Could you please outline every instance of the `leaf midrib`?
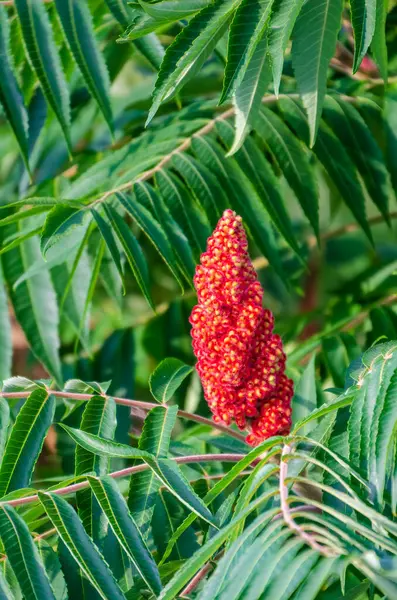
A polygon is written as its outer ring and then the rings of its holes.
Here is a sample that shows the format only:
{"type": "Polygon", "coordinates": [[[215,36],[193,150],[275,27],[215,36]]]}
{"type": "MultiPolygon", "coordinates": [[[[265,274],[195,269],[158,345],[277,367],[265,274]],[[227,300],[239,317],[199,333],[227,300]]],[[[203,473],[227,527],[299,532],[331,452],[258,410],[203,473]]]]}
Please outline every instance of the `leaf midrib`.
{"type": "MultiPolygon", "coordinates": [[[[31,424],[26,434],[25,438],[25,442],[20,448],[16,459],[13,463],[13,465],[8,477],[7,486],[4,491],[3,496],[7,493],[9,486],[16,469],[17,465],[22,453],[26,446],[26,441],[29,437],[41,413],[44,408],[49,397],[48,391],[45,397],[42,402],[40,409],[36,414],[34,419],[31,424]]],[[[8,442],[5,451],[4,458],[7,454],[8,442]]],[[[13,439],[10,437],[9,442],[13,439]]]]}
{"type": "Polygon", "coordinates": [[[119,524],[108,497],[102,481],[98,477],[97,481],[100,486],[103,493],[103,497],[106,501],[109,510],[112,516],[120,537],[123,541],[123,547],[125,551],[129,556],[141,576],[153,592],[151,584],[147,581],[147,577],[143,574],[142,570],[135,557],[130,550],[130,549],[123,531],[119,524]]]}
{"type": "Polygon", "coordinates": [[[36,599],[38,600],[42,600],[37,596],[35,588],[33,585],[29,570],[28,571],[27,565],[25,559],[25,557],[18,532],[13,521],[12,520],[5,509],[1,505],[1,509],[10,523],[12,528],[15,533],[15,537],[17,541],[20,551],[24,565],[26,574],[28,575],[29,582],[32,590],[36,599]]]}
{"type": "MultiPolygon", "coordinates": [[[[49,94],[52,98],[54,105],[54,109],[61,121],[62,127],[66,132],[66,128],[67,129],[63,114],[58,112],[57,105],[57,99],[54,94],[41,56],[41,52],[39,51],[39,47],[35,29],[34,24],[33,13],[32,8],[32,4],[31,0],[26,0],[28,8],[28,13],[30,18],[32,35],[36,51],[36,56],[38,57],[40,65],[40,69],[46,81],[49,94]]],[[[58,80],[57,72],[55,67],[54,75],[58,85],[61,83],[58,80]]],[[[26,48],[28,55],[30,56],[29,48],[26,48]]],[[[62,97],[61,99],[61,106],[62,104],[62,97]]]]}
{"type": "Polygon", "coordinates": [[[53,507],[56,513],[59,518],[58,528],[56,529],[61,529],[63,532],[63,534],[68,541],[79,558],[85,572],[86,577],[88,578],[100,594],[103,600],[107,600],[107,597],[103,595],[101,588],[98,582],[91,573],[90,569],[88,569],[87,565],[73,541],[73,540],[69,534],[59,510],[55,502],[51,496],[45,493],[45,497],[52,502],[53,507]]]}
{"type": "MultiPolygon", "coordinates": [[[[33,300],[34,295],[32,291],[33,282],[34,278],[29,278],[24,281],[28,290],[29,296],[31,300],[30,305],[32,311],[34,316],[34,321],[38,330],[39,330],[41,343],[44,350],[50,363],[54,373],[58,376],[58,365],[54,370],[54,365],[52,359],[48,350],[46,340],[45,334],[47,329],[44,325],[44,331],[40,328],[41,322],[40,314],[38,315],[35,303],[33,300]]],[[[25,271],[27,270],[29,265],[26,259],[26,254],[24,244],[21,244],[20,249],[21,260],[25,271]]],[[[18,225],[18,230],[21,231],[20,225],[18,225]]]]}

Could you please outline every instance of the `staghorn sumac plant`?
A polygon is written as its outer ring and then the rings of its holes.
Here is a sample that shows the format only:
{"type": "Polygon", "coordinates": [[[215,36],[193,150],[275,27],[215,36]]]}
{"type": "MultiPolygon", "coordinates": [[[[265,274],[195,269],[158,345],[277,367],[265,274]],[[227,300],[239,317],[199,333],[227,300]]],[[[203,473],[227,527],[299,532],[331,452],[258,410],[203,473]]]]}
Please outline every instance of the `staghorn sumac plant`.
{"type": "Polygon", "coordinates": [[[0,0],[0,499],[0,599],[15,600],[397,600],[397,314],[396,189],[397,183],[396,2],[388,0],[0,0]]]}

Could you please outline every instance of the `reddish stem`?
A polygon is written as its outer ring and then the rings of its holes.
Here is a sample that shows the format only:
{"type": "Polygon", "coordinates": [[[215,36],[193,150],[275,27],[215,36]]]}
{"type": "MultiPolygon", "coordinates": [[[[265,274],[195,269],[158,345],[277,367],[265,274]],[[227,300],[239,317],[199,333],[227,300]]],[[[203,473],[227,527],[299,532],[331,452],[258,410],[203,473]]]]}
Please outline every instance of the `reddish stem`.
{"type": "MultiPolygon", "coordinates": [[[[205,454],[203,455],[196,455],[172,458],[176,463],[183,464],[218,461],[221,462],[237,462],[242,459],[246,455],[238,454],[205,454]]],[[[76,492],[89,487],[89,482],[86,480],[81,482],[60,488],[52,491],[53,494],[60,495],[65,495],[76,492]]],[[[143,464],[134,466],[110,473],[109,476],[113,478],[118,478],[128,476],[134,473],[140,472],[149,469],[149,465],[143,464]]],[[[38,499],[38,494],[33,494],[35,495],[28,496],[7,501],[7,500],[0,502],[0,506],[6,504],[12,506],[18,506],[36,502],[38,499]]]]}
{"type": "MultiPolygon", "coordinates": [[[[241,434],[226,426],[215,422],[205,417],[182,410],[178,410],[178,417],[207,425],[241,441],[245,442],[245,437],[241,434]]],[[[129,406],[133,409],[138,408],[142,410],[148,411],[156,407],[161,406],[161,404],[123,398],[119,397],[109,396],[103,394],[104,398],[112,397],[116,404],[129,406]]],[[[87,401],[91,399],[94,394],[83,394],[64,391],[47,390],[51,395],[77,401],[87,401]]],[[[25,391],[21,392],[0,392],[0,397],[7,398],[25,398],[29,396],[31,392],[29,391],[25,391]]]]}
{"type": "Polygon", "coordinates": [[[283,459],[293,451],[290,445],[286,444],[283,449],[281,457],[280,465],[279,486],[280,504],[282,515],[287,526],[298,535],[312,548],[324,556],[329,557],[335,557],[335,552],[324,545],[319,544],[313,536],[308,533],[303,529],[298,524],[293,518],[291,512],[288,501],[288,488],[286,484],[286,481],[288,473],[288,465],[287,461],[283,459]]]}

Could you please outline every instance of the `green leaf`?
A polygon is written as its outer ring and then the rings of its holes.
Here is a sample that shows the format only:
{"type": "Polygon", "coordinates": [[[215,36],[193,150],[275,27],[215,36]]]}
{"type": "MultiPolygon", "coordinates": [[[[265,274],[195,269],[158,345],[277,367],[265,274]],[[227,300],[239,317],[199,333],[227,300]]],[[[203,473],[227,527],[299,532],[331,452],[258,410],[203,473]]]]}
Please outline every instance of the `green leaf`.
{"type": "Polygon", "coordinates": [[[4,7],[0,5],[0,101],[3,107],[8,120],[13,130],[26,166],[29,172],[29,166],[28,155],[29,151],[28,142],[28,117],[23,98],[16,78],[14,74],[14,67],[10,52],[10,27],[7,13],[4,7]]]}
{"type": "MultiPolygon", "coordinates": [[[[197,222],[198,216],[192,205],[188,191],[177,176],[167,170],[162,169],[155,174],[155,180],[162,198],[173,216],[187,237],[193,249],[196,256],[202,253],[205,248],[205,240],[211,233],[209,227],[205,227],[205,224],[200,223],[200,230],[197,232],[197,222]]],[[[203,139],[201,138],[193,138],[193,141],[203,139]]]]}
{"type": "Polygon", "coordinates": [[[11,589],[4,574],[2,570],[0,570],[0,600],[16,600],[16,596],[11,589]]]}
{"type": "Polygon", "coordinates": [[[397,440],[396,438],[394,445],[393,460],[391,466],[391,486],[390,484],[391,490],[391,510],[394,517],[396,516],[397,510],[397,440]]]}
{"type": "Polygon", "coordinates": [[[161,458],[149,459],[147,462],[161,482],[175,497],[191,511],[214,527],[218,528],[217,521],[201,499],[195,492],[187,480],[183,475],[177,463],[171,459],[161,458]]]}
{"type": "Polygon", "coordinates": [[[155,86],[152,105],[147,120],[148,124],[156,113],[161,103],[171,97],[186,83],[187,79],[196,74],[224,34],[230,22],[234,10],[238,4],[238,0],[215,0],[190,20],[167,49],[155,86]]]}
{"type": "Polygon", "coordinates": [[[125,294],[124,277],[123,269],[121,264],[119,248],[118,247],[111,228],[108,223],[100,214],[97,210],[93,209],[92,213],[97,225],[100,232],[105,242],[108,249],[119,274],[122,282],[123,288],[123,294],[125,294]]]}
{"type": "Polygon", "coordinates": [[[381,344],[363,354],[363,366],[354,377],[358,382],[352,387],[353,399],[351,409],[351,414],[348,425],[350,459],[353,464],[359,466],[367,475],[370,482],[377,482],[377,442],[380,419],[385,400],[386,392],[396,368],[394,353],[396,346],[396,342],[388,344],[381,344]]]}
{"type": "MultiPolygon", "coordinates": [[[[327,171],[335,186],[367,236],[372,243],[372,234],[367,219],[365,207],[365,195],[351,160],[343,146],[325,123],[321,122],[316,143],[314,147],[314,151],[317,157],[327,171]]],[[[307,121],[302,108],[290,98],[285,97],[279,100],[286,118],[301,139],[308,143],[308,132],[307,121]]]]}
{"type": "Polygon", "coordinates": [[[311,572],[319,559],[319,555],[317,551],[309,549],[303,551],[293,558],[285,552],[285,548],[278,552],[277,566],[273,574],[271,583],[263,596],[263,600],[268,600],[272,598],[277,598],[280,600],[288,600],[292,595],[301,583],[305,581],[311,574],[311,572]]]}
{"type": "Polygon", "coordinates": [[[222,186],[227,192],[231,206],[236,212],[242,216],[244,223],[253,239],[260,250],[268,260],[270,264],[283,281],[286,280],[274,234],[267,212],[263,205],[260,197],[249,180],[244,173],[245,165],[241,164],[241,168],[233,158],[226,159],[223,150],[209,137],[193,139],[193,148],[200,160],[209,167],[219,180],[222,186]]]}
{"type": "Polygon", "coordinates": [[[300,429],[312,421],[320,418],[321,417],[334,412],[339,409],[352,404],[353,397],[353,393],[346,392],[340,396],[329,403],[324,404],[310,413],[307,417],[305,417],[296,423],[294,427],[294,433],[298,432],[300,429]]]}
{"type": "Polygon", "coordinates": [[[179,0],[167,0],[157,3],[152,3],[142,0],[138,0],[140,5],[147,14],[156,19],[179,20],[185,19],[191,14],[197,12],[209,5],[209,0],[189,0],[186,2],[179,0]]]}
{"type": "Polygon", "coordinates": [[[379,589],[384,596],[388,600],[397,600],[397,586],[395,582],[381,575],[374,570],[368,567],[367,563],[363,561],[357,561],[357,566],[373,584],[377,589],[379,589]]]}
{"type": "Polygon", "coordinates": [[[100,383],[93,381],[87,382],[77,379],[71,379],[66,381],[63,389],[68,392],[83,394],[89,394],[101,396],[102,394],[106,394],[108,390],[110,382],[100,383]]]}
{"type": "Polygon", "coordinates": [[[67,426],[63,424],[59,424],[71,437],[79,445],[89,452],[105,457],[115,457],[135,459],[142,459],[146,461],[152,458],[152,455],[145,451],[104,439],[92,434],[73,428],[67,426]]]}
{"type": "Polygon", "coordinates": [[[370,311],[369,315],[373,331],[376,332],[378,337],[382,335],[389,339],[395,339],[397,336],[397,330],[395,326],[393,317],[394,315],[389,313],[386,309],[380,308],[375,308],[370,311]]]}
{"type": "MultiPolygon", "coordinates": [[[[54,255],[49,260],[45,260],[40,252],[38,253],[38,257],[30,264],[24,273],[17,279],[13,285],[13,289],[16,290],[22,282],[26,281],[42,273],[48,273],[55,267],[64,264],[67,260],[71,258],[71,252],[68,248],[63,251],[59,245],[55,250],[54,255]]],[[[65,298],[69,290],[70,284],[68,284],[65,293],[65,298]]],[[[30,238],[23,233],[21,237],[28,239],[30,238]]],[[[64,294],[62,294],[62,299],[60,303],[62,308],[64,294]]],[[[72,260],[72,265],[75,271],[76,265],[72,260]]],[[[77,257],[76,255],[75,261],[77,261],[77,257]]],[[[78,253],[80,258],[81,253],[78,253]]]]}
{"type": "Polygon", "coordinates": [[[0,255],[5,253],[21,245],[24,241],[41,233],[43,227],[39,227],[32,230],[28,230],[11,241],[6,240],[5,244],[0,251],[0,255]]]}
{"type": "Polygon", "coordinates": [[[103,600],[107,600],[111,598],[115,600],[124,600],[125,596],[114,579],[112,574],[103,558],[85,531],[83,526],[72,507],[62,498],[53,494],[47,493],[39,492],[39,499],[52,523],[57,530],[59,536],[78,565],[92,586],[96,589],[103,600]]]}
{"type": "Polygon", "coordinates": [[[211,226],[215,227],[222,214],[223,210],[227,208],[227,199],[222,189],[219,185],[215,177],[206,167],[189,155],[185,153],[177,153],[172,158],[172,164],[184,180],[199,204],[205,213],[211,226]]]}
{"type": "MultiPolygon", "coordinates": [[[[209,505],[214,500],[238,477],[240,473],[250,465],[257,458],[262,454],[270,450],[278,444],[283,443],[283,437],[274,437],[264,442],[252,450],[230,469],[227,474],[210,489],[204,498],[204,502],[209,505]]],[[[175,533],[170,540],[161,562],[163,563],[170,555],[173,547],[178,539],[187,528],[196,520],[196,514],[190,514],[182,523],[175,532],[175,533]]]]}
{"type": "Polygon", "coordinates": [[[194,276],[195,266],[195,262],[188,241],[183,232],[168,210],[161,197],[154,188],[145,182],[137,182],[134,187],[137,200],[144,205],[152,206],[153,213],[159,223],[161,224],[174,252],[180,271],[190,284],[194,276]]]}
{"type": "Polygon", "coordinates": [[[275,94],[278,96],[282,73],[284,58],[284,53],[287,47],[295,22],[303,4],[303,0],[279,0],[274,3],[274,12],[272,13],[268,37],[268,47],[272,65],[275,94]]]}
{"type": "Polygon", "coordinates": [[[12,223],[17,222],[23,219],[26,219],[32,216],[43,213],[48,211],[48,205],[40,206],[42,205],[37,205],[30,208],[22,210],[16,211],[0,220],[0,226],[8,225],[12,223]]]}
{"type": "Polygon", "coordinates": [[[105,3],[116,19],[122,26],[127,26],[131,19],[132,9],[128,5],[126,0],[105,0],[105,3]]]}
{"type": "Polygon", "coordinates": [[[61,309],[61,316],[65,318],[72,327],[76,335],[80,335],[80,341],[85,348],[88,348],[88,333],[89,319],[86,318],[83,328],[80,330],[81,316],[84,311],[85,302],[87,297],[90,280],[91,270],[91,265],[89,261],[87,252],[84,251],[75,268],[74,277],[70,280],[73,270],[75,257],[69,257],[67,261],[61,264],[54,266],[51,270],[52,279],[61,309]]]}
{"type": "Polygon", "coordinates": [[[311,574],[310,578],[303,582],[297,591],[294,600],[315,600],[318,594],[323,587],[324,584],[328,579],[330,575],[334,570],[339,559],[331,558],[326,558],[322,557],[314,567],[311,574]]]}
{"type": "Polygon", "coordinates": [[[386,39],[386,21],[388,9],[388,0],[376,0],[376,16],[375,29],[372,41],[371,49],[376,62],[379,68],[382,77],[385,82],[387,82],[388,70],[388,55],[386,39]]]}
{"type": "Polygon", "coordinates": [[[345,149],[356,166],[363,180],[371,198],[389,224],[389,200],[393,194],[390,176],[384,162],[383,154],[369,128],[356,108],[347,102],[341,101],[337,98],[327,97],[324,108],[324,117],[342,143],[345,149]]]}
{"type": "Polygon", "coordinates": [[[138,527],[129,512],[128,506],[119,490],[115,481],[109,477],[98,478],[88,477],[91,489],[95,495],[101,507],[109,521],[111,527],[123,549],[132,561],[135,567],[140,575],[155,595],[159,594],[162,588],[161,582],[157,566],[144,541],[138,527]]]}
{"type": "Polygon", "coordinates": [[[133,9],[133,18],[128,19],[131,23],[120,39],[119,41],[134,40],[139,37],[144,36],[165,26],[170,25],[176,21],[187,19],[198,12],[209,4],[209,0],[189,0],[184,2],[180,0],[166,0],[155,4],[139,0],[139,8],[133,9]]]}
{"type": "Polygon", "coordinates": [[[5,210],[9,211],[10,208],[23,208],[28,205],[35,206],[40,206],[53,207],[59,203],[63,203],[67,202],[72,204],[76,201],[71,200],[67,200],[55,198],[50,196],[28,196],[26,198],[5,204],[0,206],[0,211],[5,210]]]}
{"type": "Polygon", "coordinates": [[[75,347],[77,349],[78,342],[81,337],[85,327],[86,323],[86,318],[92,301],[99,276],[102,262],[105,250],[105,242],[101,240],[98,248],[94,249],[96,250],[94,258],[94,262],[92,266],[91,274],[88,287],[83,310],[81,314],[80,323],[78,329],[75,347]]]}
{"type": "Polygon", "coordinates": [[[388,471],[388,462],[392,457],[395,441],[397,422],[397,371],[395,371],[390,381],[379,417],[379,423],[376,437],[374,441],[376,445],[375,454],[375,467],[372,472],[375,478],[370,481],[375,484],[377,491],[378,503],[382,503],[383,496],[386,478],[388,471]]]}
{"type": "MultiPolygon", "coordinates": [[[[273,172],[271,167],[253,140],[248,138],[243,146],[236,155],[235,158],[241,169],[255,188],[272,221],[286,241],[298,256],[300,256],[300,249],[294,234],[292,224],[282,198],[279,182],[273,172]]],[[[219,121],[216,126],[221,138],[227,147],[232,143],[233,129],[231,125],[224,121],[219,121]]]]}
{"type": "MultiPolygon", "coordinates": [[[[3,563],[1,571],[2,576],[10,588],[11,592],[10,600],[23,600],[22,592],[20,587],[16,576],[10,564],[10,561],[6,560],[3,563]]],[[[4,598],[4,600],[9,600],[8,598],[4,598]]]]}
{"type": "Polygon", "coordinates": [[[169,242],[160,224],[154,219],[149,211],[138,203],[135,197],[130,197],[120,193],[117,197],[119,201],[124,207],[127,212],[132,216],[142,230],[148,237],[165,262],[179,284],[182,291],[184,290],[182,281],[181,281],[173,252],[169,242]]]}
{"type": "Polygon", "coordinates": [[[346,204],[372,244],[372,233],[366,216],[365,199],[361,183],[358,179],[354,166],[344,147],[328,127],[328,126],[321,122],[319,129],[314,151],[325,168],[346,204]]]}
{"type": "MultiPolygon", "coordinates": [[[[282,589],[283,585],[288,583],[290,575],[293,574],[293,566],[297,554],[304,544],[298,537],[289,540],[285,540],[280,549],[277,543],[273,549],[270,541],[270,546],[261,543],[261,547],[251,547],[251,550],[255,549],[258,556],[257,560],[253,559],[253,552],[248,551],[243,555],[240,568],[251,574],[243,591],[244,597],[250,600],[254,598],[262,597],[267,599],[272,598],[285,598],[282,595],[282,589]],[[280,595],[270,596],[273,586],[280,595]],[[280,586],[280,580],[277,576],[281,572],[283,575],[280,586]],[[266,572],[263,574],[263,568],[266,564],[266,572]]],[[[220,599],[224,600],[228,593],[230,598],[235,598],[232,592],[231,579],[234,573],[232,572],[229,578],[228,585],[225,590],[220,596],[220,599]]]]}
{"type": "Polygon", "coordinates": [[[123,291],[124,281],[122,280],[109,251],[108,247],[105,247],[105,251],[100,270],[100,276],[101,282],[105,289],[107,294],[119,309],[121,309],[123,305],[123,291]]]}
{"type": "Polygon", "coordinates": [[[155,399],[160,403],[165,404],[171,399],[186,377],[193,371],[193,367],[187,365],[178,359],[174,358],[166,358],[159,364],[151,375],[149,381],[150,390],[155,399]]]}
{"type": "Polygon", "coordinates": [[[331,336],[323,339],[322,345],[324,358],[327,367],[336,387],[343,388],[345,383],[345,379],[346,371],[350,363],[350,361],[346,351],[346,348],[339,336],[331,336]]]}
{"type": "MultiPolygon", "coordinates": [[[[294,428],[296,423],[310,415],[317,407],[316,377],[315,370],[315,356],[314,354],[305,368],[298,382],[296,383],[294,396],[292,402],[292,423],[294,428]]],[[[303,429],[302,435],[306,435],[314,425],[314,422],[311,427],[303,429]]]]}
{"type": "MultiPolygon", "coordinates": [[[[269,462],[268,456],[265,456],[265,458],[258,462],[247,477],[239,490],[238,498],[233,511],[236,516],[240,511],[245,509],[249,504],[258,491],[272,475],[276,475],[278,468],[269,462]]],[[[232,543],[239,538],[244,529],[245,522],[241,522],[235,529],[233,533],[230,537],[230,543],[232,543]]],[[[279,451],[277,448],[277,454],[279,451]]]]}
{"type": "Polygon", "coordinates": [[[228,594],[231,599],[237,599],[241,594],[245,596],[259,598],[273,569],[272,560],[277,553],[282,543],[286,543],[291,534],[279,523],[274,523],[267,527],[262,535],[258,535],[261,530],[254,521],[251,527],[232,544],[220,562],[214,577],[210,579],[209,583],[204,590],[203,600],[208,600],[213,594],[223,600],[228,594]],[[248,588],[250,582],[258,579],[257,571],[262,569],[262,576],[259,585],[263,582],[263,587],[254,592],[248,588]],[[270,570],[263,572],[263,565],[270,561],[270,570]],[[247,538],[248,531],[252,532],[251,536],[247,538]],[[235,585],[231,586],[234,581],[235,585]]]}
{"type": "Polygon", "coordinates": [[[268,42],[266,34],[256,47],[250,63],[241,82],[238,86],[233,96],[233,102],[235,113],[235,135],[233,143],[228,153],[228,157],[239,150],[253,125],[261,107],[262,99],[266,91],[271,79],[271,65],[270,56],[268,52],[268,42]]]}
{"type": "MultiPolygon", "coordinates": [[[[105,438],[110,439],[113,437],[116,426],[116,407],[112,398],[97,395],[92,397],[88,402],[85,408],[81,419],[80,430],[86,432],[105,438]]],[[[78,513],[86,531],[93,540],[98,546],[106,533],[106,529],[103,524],[100,512],[93,501],[91,490],[82,490],[76,493],[76,498],[78,509],[78,513]]],[[[85,473],[94,473],[99,476],[103,476],[108,472],[109,458],[93,454],[81,446],[77,446],[75,453],[75,476],[79,476],[85,473]]]]}
{"type": "MultiPolygon", "coordinates": [[[[12,364],[12,335],[8,301],[4,284],[2,268],[0,262],[0,380],[3,381],[10,377],[12,364]]],[[[0,424],[0,426],[0,432],[2,429],[0,424]]]]}
{"type": "Polygon", "coordinates": [[[284,123],[273,111],[263,107],[259,113],[254,125],[256,131],[264,141],[275,158],[284,176],[295,193],[305,215],[312,226],[316,236],[319,237],[319,205],[317,185],[309,159],[301,144],[284,123]]]}
{"type": "Polygon", "coordinates": [[[80,230],[83,235],[90,218],[90,213],[80,208],[76,208],[66,205],[58,205],[49,211],[42,231],[40,244],[43,256],[46,256],[47,252],[56,244],[61,244],[64,248],[70,241],[73,248],[76,244],[76,238],[73,234],[80,230]]]}
{"type": "Polygon", "coordinates": [[[18,488],[29,487],[34,467],[41,451],[48,429],[52,423],[55,407],[55,401],[53,396],[49,396],[47,390],[38,389],[33,391],[23,405],[18,414],[7,443],[0,469],[0,497],[18,488]]]}
{"type": "MultiPolygon", "coordinates": [[[[138,442],[138,447],[156,457],[162,457],[167,456],[171,437],[171,433],[175,424],[178,406],[160,406],[151,410],[146,417],[144,422],[143,429],[138,442]]],[[[155,476],[152,470],[146,470],[132,475],[130,481],[130,485],[128,497],[128,507],[142,533],[146,534],[152,518],[157,495],[160,485],[159,479],[155,476]]]]}
{"type": "Polygon", "coordinates": [[[3,381],[2,390],[4,392],[14,392],[29,391],[33,391],[40,388],[45,390],[45,387],[42,382],[35,382],[27,378],[19,376],[14,376],[16,377],[11,377],[3,381]]]}
{"type": "Polygon", "coordinates": [[[62,381],[58,351],[59,346],[58,327],[58,310],[55,295],[48,272],[42,272],[20,284],[16,292],[13,287],[17,280],[26,272],[30,265],[41,257],[37,239],[33,238],[25,241],[21,246],[12,250],[3,256],[2,261],[5,281],[8,285],[10,297],[18,320],[35,355],[44,365],[60,386],[62,381]]]}
{"type": "Polygon", "coordinates": [[[154,310],[154,305],[150,293],[149,272],[147,262],[137,241],[127,224],[124,220],[112,206],[104,204],[104,208],[110,223],[116,234],[122,246],[128,262],[132,271],[141,290],[150,307],[154,310]]]}
{"type": "Polygon", "coordinates": [[[8,434],[8,429],[10,422],[10,410],[8,402],[4,398],[0,398],[0,456],[2,461],[4,454],[4,450],[6,445],[8,434]]]}
{"type": "MultiPolygon", "coordinates": [[[[164,54],[164,49],[155,34],[150,34],[145,36],[145,39],[135,40],[134,44],[140,53],[145,57],[155,70],[159,70],[164,54]]],[[[134,13],[132,9],[127,4],[127,0],[105,0],[106,5],[123,28],[127,28],[133,19],[134,13]]]]}
{"type": "Polygon", "coordinates": [[[25,597],[34,600],[56,600],[42,565],[39,554],[27,526],[12,507],[3,504],[0,508],[0,535],[8,559],[15,573],[17,574],[18,582],[25,597]]]}
{"type": "Polygon", "coordinates": [[[337,40],[337,36],[340,29],[343,4],[343,0],[308,0],[302,7],[294,28],[294,36],[292,48],[292,54],[293,64],[298,86],[303,103],[308,115],[310,131],[310,146],[314,145],[321,115],[323,103],[326,91],[328,65],[334,54],[337,40]]]}
{"type": "Polygon", "coordinates": [[[355,46],[353,68],[353,74],[357,71],[370,45],[375,31],[376,11],[376,0],[350,0],[351,15],[355,46]]]}
{"type": "MultiPolygon", "coordinates": [[[[227,525],[218,532],[206,543],[190,558],[183,565],[165,587],[159,597],[159,600],[173,600],[186,583],[192,579],[196,573],[214,554],[227,538],[234,528],[241,520],[246,519],[249,514],[258,507],[265,503],[274,494],[274,490],[259,497],[253,502],[227,525]]],[[[279,508],[264,511],[260,516],[259,520],[265,522],[270,518],[275,515],[279,508]]]]}
{"type": "MultiPolygon", "coordinates": [[[[254,56],[257,54],[256,60],[258,61],[260,55],[266,55],[266,31],[272,6],[274,0],[242,0],[236,11],[229,31],[228,48],[228,52],[222,93],[220,103],[229,99],[243,81],[248,69],[252,67],[251,61],[254,62],[254,56]],[[256,53],[256,50],[261,46],[261,52],[256,53]]],[[[255,71],[261,71],[263,62],[266,62],[266,57],[255,67],[255,71]]]]}
{"type": "Polygon", "coordinates": [[[365,404],[363,408],[361,426],[361,468],[366,470],[368,480],[372,482],[376,482],[378,477],[377,468],[377,446],[380,422],[380,416],[385,404],[386,393],[396,369],[396,355],[393,359],[393,351],[386,355],[387,357],[381,356],[373,360],[370,365],[367,373],[362,377],[369,379],[368,390],[365,404]]]}
{"type": "Polygon", "coordinates": [[[105,61],[97,45],[90,11],[85,1],[77,0],[55,0],[56,6],[67,41],[72,54],[82,74],[84,81],[93,97],[96,101],[111,131],[113,131],[113,119],[110,98],[110,81],[105,61]]]}
{"type": "Polygon", "coordinates": [[[86,597],[91,599],[89,600],[98,600],[100,597],[94,589],[90,585],[88,581],[83,575],[78,565],[65,545],[62,540],[58,537],[57,546],[57,553],[67,585],[68,598],[73,598],[86,597]]]}
{"type": "Polygon", "coordinates": [[[46,540],[40,539],[37,543],[37,547],[48,578],[49,578],[50,584],[57,600],[68,600],[68,592],[64,576],[62,572],[61,565],[56,553],[46,540]]]}
{"type": "Polygon", "coordinates": [[[44,5],[40,0],[15,0],[15,5],[20,22],[23,39],[28,57],[39,81],[45,97],[53,110],[59,122],[70,152],[71,144],[69,133],[70,117],[69,96],[68,89],[57,48],[55,44],[51,24],[44,5]]]}

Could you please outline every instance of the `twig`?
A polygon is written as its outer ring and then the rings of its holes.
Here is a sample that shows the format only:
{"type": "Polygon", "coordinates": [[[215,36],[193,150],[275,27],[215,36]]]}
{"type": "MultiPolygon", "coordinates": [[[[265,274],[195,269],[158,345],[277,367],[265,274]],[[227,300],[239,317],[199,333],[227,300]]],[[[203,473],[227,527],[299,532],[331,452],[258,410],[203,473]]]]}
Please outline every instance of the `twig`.
{"type": "MultiPolygon", "coordinates": [[[[303,505],[298,507],[290,508],[289,510],[290,514],[296,513],[297,512],[313,512],[320,513],[321,511],[318,507],[307,505],[303,505]]],[[[272,521],[275,521],[280,519],[283,518],[283,514],[281,513],[273,517],[272,521]]]]}
{"type": "MultiPolygon", "coordinates": [[[[15,2],[15,0],[0,0],[0,5],[3,6],[7,7],[8,6],[14,6],[15,2]]],[[[41,0],[45,3],[49,3],[54,1],[53,0],[41,0]]]]}
{"type": "MultiPolygon", "coordinates": [[[[40,534],[35,536],[32,540],[37,543],[38,542],[43,539],[45,539],[49,537],[57,532],[57,528],[53,528],[51,529],[46,531],[40,534]]],[[[4,562],[7,558],[7,557],[8,556],[4,555],[0,557],[0,563],[4,562]]]]}
{"type": "Polygon", "coordinates": [[[284,521],[289,528],[300,536],[308,545],[321,554],[327,557],[334,557],[335,555],[334,551],[318,543],[314,537],[302,529],[295,521],[292,516],[291,510],[288,503],[288,488],[285,482],[288,474],[288,465],[287,461],[282,459],[287,455],[292,453],[292,448],[290,445],[286,444],[283,449],[281,457],[280,468],[279,489],[281,509],[284,521]]]}
{"type": "MultiPolygon", "coordinates": [[[[351,223],[347,224],[328,232],[321,235],[321,240],[326,241],[345,234],[354,232],[360,229],[361,227],[356,221],[351,223]]],[[[368,219],[368,225],[374,225],[381,224],[385,223],[385,219],[383,215],[378,215],[368,219]]],[[[391,221],[397,219],[397,211],[386,214],[391,221]]]]}
{"type": "MultiPolygon", "coordinates": [[[[194,138],[203,136],[211,132],[214,128],[217,122],[221,122],[230,118],[234,115],[235,110],[233,106],[221,114],[212,119],[192,135],[184,140],[180,145],[168,154],[164,156],[156,166],[144,172],[137,178],[105,192],[102,196],[98,198],[88,205],[90,209],[103,202],[112,195],[131,189],[136,183],[145,181],[152,178],[155,174],[165,167],[171,160],[173,156],[189,149],[194,138]]],[[[262,97],[262,103],[265,104],[276,102],[278,98],[274,95],[271,95],[262,97]]],[[[290,96],[298,98],[298,95],[290,95],[290,96]]]]}
{"type": "Polygon", "coordinates": [[[57,529],[55,527],[42,533],[36,536],[35,536],[33,541],[37,542],[48,537],[57,533],[57,529]]]}
{"type": "Polygon", "coordinates": [[[341,73],[346,75],[351,78],[359,81],[363,81],[367,82],[370,78],[366,76],[366,75],[359,71],[353,73],[351,68],[338,59],[333,57],[330,62],[330,66],[333,70],[341,73]]]}
{"type": "MultiPolygon", "coordinates": [[[[178,410],[178,417],[210,426],[234,438],[244,442],[245,438],[243,435],[224,425],[212,421],[211,419],[182,410],[178,410]]],[[[103,395],[104,398],[113,398],[116,404],[125,405],[131,407],[132,410],[137,409],[148,411],[156,407],[160,406],[160,404],[111,396],[103,395]]],[[[88,401],[96,394],[82,394],[63,391],[48,390],[48,393],[56,397],[68,398],[68,399],[76,401],[88,401]]],[[[25,398],[29,396],[31,392],[27,391],[22,392],[0,392],[0,397],[7,398],[25,398]]]]}
{"type": "Polygon", "coordinates": [[[183,598],[188,598],[190,593],[191,593],[213,568],[212,562],[208,562],[202,567],[187,585],[180,593],[178,597],[183,598]]]}
{"type": "MultiPolygon", "coordinates": [[[[238,462],[246,455],[240,454],[205,454],[203,455],[195,455],[180,457],[170,458],[179,464],[188,464],[206,462],[238,462]]],[[[115,478],[126,477],[135,473],[147,470],[151,467],[145,463],[144,464],[128,467],[124,469],[110,473],[108,476],[115,478]]],[[[67,495],[88,488],[89,484],[88,479],[84,481],[51,491],[51,493],[58,495],[67,495]]],[[[38,501],[38,495],[34,494],[23,498],[1,501],[0,505],[19,506],[32,503],[38,501]]]]}
{"type": "MultiPolygon", "coordinates": [[[[373,308],[375,308],[373,304],[369,307],[361,312],[341,329],[341,331],[348,331],[355,328],[365,321],[368,315],[373,308]]],[[[397,294],[392,294],[376,302],[376,308],[384,307],[385,306],[389,306],[397,302],[397,294]]]]}
{"type": "MultiPolygon", "coordinates": [[[[210,561],[204,565],[197,573],[187,585],[180,593],[178,597],[184,598],[188,598],[189,594],[193,591],[209,572],[214,568],[213,561],[210,561]]],[[[213,560],[219,560],[223,556],[225,551],[221,550],[213,560]]]]}

